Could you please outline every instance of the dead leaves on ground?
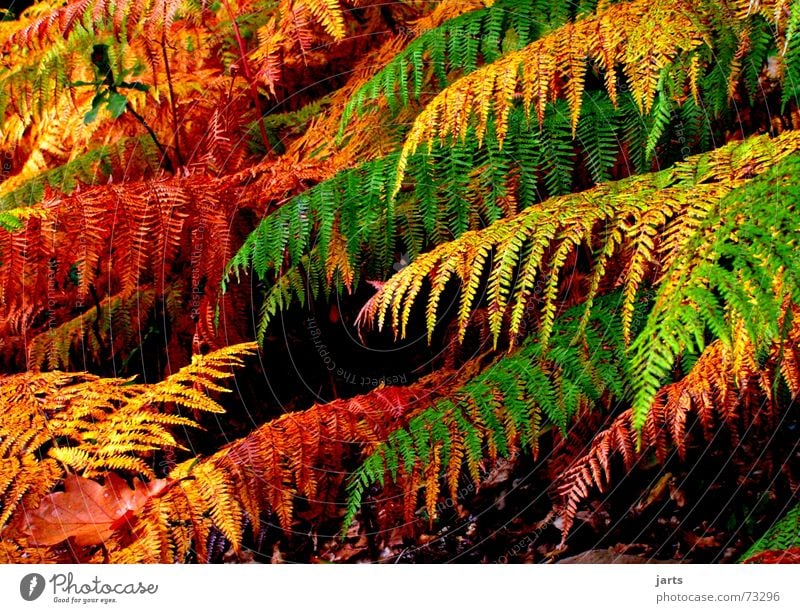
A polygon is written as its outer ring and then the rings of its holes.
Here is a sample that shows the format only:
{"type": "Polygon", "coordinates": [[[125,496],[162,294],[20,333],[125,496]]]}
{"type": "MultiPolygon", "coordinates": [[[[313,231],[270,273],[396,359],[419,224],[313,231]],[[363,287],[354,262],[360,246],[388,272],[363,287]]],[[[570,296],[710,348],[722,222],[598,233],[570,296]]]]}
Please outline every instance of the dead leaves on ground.
{"type": "Polygon", "coordinates": [[[46,496],[35,510],[28,513],[22,530],[38,546],[51,546],[72,538],[75,545],[82,546],[98,545],[106,541],[116,531],[122,527],[143,508],[147,501],[163,492],[169,483],[166,479],[151,480],[147,484],[135,478],[133,488],[121,477],[114,473],[106,473],[103,484],[93,480],[74,475],[67,476],[64,481],[64,491],[53,492],[46,496]]]}

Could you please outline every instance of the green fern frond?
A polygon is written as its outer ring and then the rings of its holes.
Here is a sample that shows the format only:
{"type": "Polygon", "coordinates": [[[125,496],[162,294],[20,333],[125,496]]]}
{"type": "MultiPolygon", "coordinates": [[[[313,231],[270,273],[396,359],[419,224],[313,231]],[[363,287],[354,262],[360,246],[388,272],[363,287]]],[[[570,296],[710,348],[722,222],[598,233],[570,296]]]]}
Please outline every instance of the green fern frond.
{"type": "Polygon", "coordinates": [[[611,171],[617,161],[619,153],[619,143],[621,139],[620,128],[620,115],[609,98],[597,92],[590,92],[584,104],[584,113],[578,121],[577,138],[586,156],[587,163],[594,182],[599,184],[612,178],[611,171]]]}
{"type": "Polygon", "coordinates": [[[646,140],[647,158],[652,156],[669,120],[673,106],[681,104],[689,91],[697,103],[702,97],[711,117],[722,117],[732,106],[739,84],[762,69],[770,46],[761,16],[738,11],[734,2],[630,2],[614,5],[596,15],[567,24],[517,51],[509,53],[451,84],[428,103],[415,120],[406,138],[398,169],[398,181],[392,194],[399,190],[404,179],[408,157],[424,144],[466,138],[471,127],[480,141],[487,132],[490,121],[494,121],[499,142],[503,145],[507,131],[509,110],[521,99],[526,113],[535,113],[539,124],[543,123],[546,104],[562,99],[567,103],[570,127],[574,135],[584,108],[585,93],[597,88],[593,82],[601,77],[608,96],[616,104],[621,90],[630,92],[641,114],[650,115],[654,104],[658,103],[646,140]],[[758,23],[757,45],[750,45],[749,32],[752,23],[758,23]],[[752,66],[748,77],[741,67],[752,66]]]}
{"type": "Polygon", "coordinates": [[[399,153],[395,153],[342,172],[299,195],[263,219],[228,264],[223,288],[231,277],[252,268],[258,279],[279,284],[264,307],[260,325],[262,333],[271,317],[295,298],[303,299],[299,292],[289,292],[290,286],[300,287],[297,265],[313,248],[315,261],[330,272],[329,242],[339,235],[346,237],[346,252],[355,283],[363,275],[382,278],[390,271],[398,251],[414,258],[425,249],[487,226],[541,200],[543,196],[564,194],[572,191],[574,167],[584,158],[595,182],[608,179],[623,150],[644,160],[647,137],[644,127],[639,132],[623,127],[632,109],[642,126],[653,122],[640,116],[630,93],[620,93],[618,109],[603,92],[587,93],[586,113],[573,140],[566,103],[561,100],[547,106],[542,127],[531,126],[521,106],[510,110],[508,138],[502,149],[492,128],[480,144],[475,138],[419,150],[408,159],[408,177],[396,201],[387,197],[397,178],[396,172],[399,153]],[[280,280],[286,270],[293,270],[291,279],[280,280]]]}
{"type": "Polygon", "coordinates": [[[369,315],[376,318],[381,329],[389,318],[396,334],[404,337],[411,308],[427,279],[431,283],[426,320],[429,335],[437,324],[436,305],[447,280],[454,277],[462,282],[462,305],[458,317],[459,329],[465,327],[473,309],[474,281],[486,272],[489,276],[486,302],[493,336],[496,343],[510,306],[513,320],[508,332],[512,338],[519,332],[519,310],[530,298],[535,278],[545,285],[544,302],[541,308],[540,336],[546,340],[556,313],[559,284],[566,274],[563,268],[567,254],[576,252],[583,244],[592,250],[594,262],[588,288],[587,307],[605,279],[608,262],[624,253],[627,247],[634,246],[636,255],[622,280],[626,285],[626,300],[632,301],[644,277],[658,262],[658,248],[651,236],[669,223],[670,249],[674,253],[688,241],[692,231],[714,208],[721,198],[753,176],[763,172],[798,149],[800,133],[789,132],[773,140],[757,137],[743,143],[732,143],[711,153],[691,158],[669,170],[601,185],[586,192],[550,199],[478,231],[470,231],[422,256],[383,285],[369,306],[369,315]]]}
{"type": "MultiPolygon", "coordinates": [[[[441,452],[441,471],[426,482],[426,500],[436,500],[439,492],[439,478],[443,476],[455,498],[462,465],[476,483],[480,480],[479,464],[486,458],[508,457],[519,450],[537,455],[541,435],[554,426],[564,434],[579,408],[595,405],[602,398],[625,399],[631,384],[622,329],[621,311],[622,295],[615,293],[596,300],[588,325],[582,323],[583,307],[576,307],[563,314],[555,324],[549,348],[529,339],[514,353],[496,361],[454,393],[417,413],[404,429],[395,430],[364,462],[352,476],[347,488],[348,500],[344,524],[346,528],[360,508],[366,489],[375,483],[384,485],[387,480],[397,481],[427,466],[435,449],[441,452]],[[575,344],[580,333],[586,342],[575,344]]],[[[649,305],[646,299],[635,303],[636,319],[642,322],[649,305]]],[[[427,503],[429,517],[435,516],[435,507],[427,503]]]]}
{"type": "Polygon", "coordinates": [[[787,514],[773,526],[760,538],[741,556],[740,561],[744,561],[761,553],[769,551],[781,551],[796,547],[800,547],[800,503],[789,510],[787,514]]]}
{"type": "Polygon", "coordinates": [[[654,309],[643,332],[632,344],[632,363],[639,374],[633,408],[633,423],[637,428],[643,425],[656,392],[671,371],[676,358],[685,351],[698,353],[705,346],[709,334],[730,344],[732,327],[742,322],[757,350],[779,341],[787,332],[781,316],[786,301],[800,305],[800,260],[798,248],[800,239],[800,211],[797,206],[800,192],[796,179],[800,170],[800,156],[793,155],[775,163],[769,170],[729,194],[711,207],[703,221],[676,252],[660,284],[654,309]]]}
{"type": "MultiPolygon", "coordinates": [[[[285,262],[294,267],[313,246],[318,250],[321,261],[328,261],[330,243],[338,232],[347,237],[347,251],[354,260],[365,245],[375,247],[381,240],[380,235],[392,230],[394,219],[389,220],[392,212],[386,203],[387,188],[394,177],[395,156],[388,156],[343,172],[301,194],[264,219],[227,266],[227,276],[252,266],[255,273],[262,280],[270,274],[280,274],[285,262]]],[[[385,244],[393,244],[393,234],[382,239],[385,244]]]]}
{"type": "Polygon", "coordinates": [[[583,16],[594,10],[597,0],[584,1],[578,12],[574,13],[573,3],[565,0],[550,1],[536,0],[498,0],[489,7],[465,14],[449,20],[440,26],[423,32],[366,83],[356,91],[345,106],[341,120],[341,131],[348,124],[354,113],[370,107],[369,102],[381,96],[385,96],[391,108],[408,105],[410,100],[418,101],[423,92],[423,84],[429,80],[424,75],[432,73],[438,77],[438,86],[433,86],[435,92],[453,82],[453,74],[462,75],[475,71],[480,63],[490,63],[507,52],[516,50],[534,41],[547,31],[560,26],[577,16],[583,16]]]}
{"type": "Polygon", "coordinates": [[[248,144],[253,151],[264,151],[259,123],[263,126],[270,141],[268,144],[273,151],[282,152],[282,146],[281,139],[290,136],[296,137],[303,133],[311,120],[325,112],[332,102],[332,95],[326,95],[308,104],[297,110],[278,113],[269,113],[259,120],[254,121],[247,125],[246,130],[248,144]]]}
{"type": "Polygon", "coordinates": [[[797,104],[799,99],[800,89],[800,36],[797,31],[798,14],[800,16],[800,9],[794,1],[793,7],[790,28],[786,35],[785,44],[779,59],[783,66],[783,78],[784,86],[782,90],[782,104],[784,111],[788,104],[793,103],[797,104]]]}

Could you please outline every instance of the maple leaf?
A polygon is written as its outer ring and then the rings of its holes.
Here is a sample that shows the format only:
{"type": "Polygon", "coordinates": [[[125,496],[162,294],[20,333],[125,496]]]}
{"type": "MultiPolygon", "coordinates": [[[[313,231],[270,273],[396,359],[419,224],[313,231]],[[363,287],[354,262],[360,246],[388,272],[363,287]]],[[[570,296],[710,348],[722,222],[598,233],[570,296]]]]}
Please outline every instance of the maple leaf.
{"type": "Polygon", "coordinates": [[[27,516],[27,525],[23,531],[40,546],[53,546],[73,536],[76,545],[83,546],[95,545],[103,542],[142,508],[150,498],[157,496],[168,486],[167,479],[159,479],[145,483],[135,478],[133,490],[124,479],[114,473],[108,473],[102,485],[96,481],[71,474],[64,479],[64,492],[54,492],[46,496],[38,507],[27,516]]]}

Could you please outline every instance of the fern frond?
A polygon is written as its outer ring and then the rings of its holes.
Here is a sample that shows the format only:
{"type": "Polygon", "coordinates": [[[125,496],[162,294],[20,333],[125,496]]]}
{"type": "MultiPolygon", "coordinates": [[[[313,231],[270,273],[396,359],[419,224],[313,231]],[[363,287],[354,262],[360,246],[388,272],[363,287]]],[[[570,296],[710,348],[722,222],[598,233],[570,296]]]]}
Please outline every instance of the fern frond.
{"type": "MultiPolygon", "coordinates": [[[[422,32],[386,65],[352,95],[342,113],[342,130],[355,112],[369,107],[368,103],[381,95],[385,96],[391,109],[401,102],[406,106],[410,100],[418,101],[431,73],[437,76],[440,89],[453,81],[453,73],[465,75],[477,69],[479,62],[492,62],[507,52],[529,44],[541,36],[547,28],[561,26],[569,17],[569,11],[560,10],[552,3],[545,3],[538,0],[498,0],[489,7],[473,11],[449,20],[434,29],[423,29],[418,26],[410,27],[411,32],[422,32]]],[[[559,1],[554,4],[569,4],[559,1]]]]}
{"type": "Polygon", "coordinates": [[[343,12],[339,0],[305,0],[304,3],[308,8],[309,11],[331,36],[336,40],[341,39],[345,36],[345,26],[343,12]]]}
{"type": "MultiPolygon", "coordinates": [[[[751,343],[744,326],[739,326],[735,332],[735,342],[731,345],[718,340],[708,345],[684,378],[659,389],[641,427],[637,428],[633,409],[629,409],[619,414],[608,428],[599,433],[592,441],[589,452],[577,459],[558,481],[556,487],[560,497],[560,509],[564,522],[562,533],[565,539],[571,527],[581,501],[588,497],[591,490],[605,491],[612,481],[611,458],[620,456],[626,470],[631,470],[646,451],[653,450],[658,460],[664,463],[671,448],[675,448],[681,458],[685,457],[690,439],[690,418],[695,417],[705,438],[709,440],[722,428],[730,435],[733,445],[737,445],[740,433],[764,423],[771,433],[774,429],[770,416],[779,410],[771,394],[776,374],[782,370],[773,366],[786,360],[785,356],[792,353],[792,342],[778,342],[769,347],[767,364],[755,344],[751,343]]],[[[796,321],[793,325],[793,338],[798,334],[796,321]]],[[[631,362],[632,372],[637,372],[635,362],[631,362]]],[[[639,380],[639,376],[631,378],[634,384],[639,380]]],[[[792,360],[796,366],[796,356],[792,360]]]]}
{"type": "Polygon", "coordinates": [[[767,172],[726,196],[711,209],[692,235],[684,240],[680,249],[670,245],[674,252],[670,266],[660,283],[655,308],[642,335],[635,340],[631,348],[634,368],[639,372],[633,409],[634,424],[637,428],[643,425],[657,390],[671,370],[676,357],[683,352],[703,350],[707,330],[714,337],[731,343],[731,328],[743,321],[752,343],[759,347],[769,346],[784,337],[780,314],[787,300],[800,305],[800,265],[796,253],[800,219],[795,203],[799,189],[794,177],[800,168],[800,158],[791,156],[783,160],[775,160],[767,172]]]}
{"type": "Polygon", "coordinates": [[[577,139],[586,153],[587,163],[593,179],[597,184],[611,179],[611,170],[618,159],[619,125],[618,127],[619,116],[610,99],[592,92],[584,106],[584,111],[579,120],[577,128],[577,139]]]}
{"type": "MultiPolygon", "coordinates": [[[[708,48],[712,33],[707,24],[710,5],[679,2],[633,2],[612,6],[595,17],[569,24],[519,51],[508,53],[496,61],[465,77],[436,96],[416,119],[406,139],[399,164],[398,175],[403,178],[407,158],[423,143],[449,136],[463,138],[476,117],[478,140],[485,134],[490,113],[495,119],[498,139],[502,145],[507,131],[508,111],[519,88],[526,113],[535,108],[539,122],[543,122],[545,104],[563,94],[567,99],[573,134],[576,129],[581,112],[587,62],[595,62],[608,77],[605,82],[609,97],[616,102],[618,92],[614,73],[618,68],[625,74],[635,101],[643,114],[648,112],[654,100],[660,75],[665,68],[679,58],[708,48]]],[[[394,193],[400,189],[399,178],[394,193]]]]}
{"type": "MultiPolygon", "coordinates": [[[[104,0],[70,0],[66,5],[49,11],[10,36],[6,44],[24,47],[34,47],[59,37],[67,39],[82,28],[94,35],[110,30],[118,39],[132,40],[140,27],[153,39],[160,30],[169,31],[174,21],[179,17],[184,0],[135,0],[123,2],[108,2],[104,0]]],[[[343,10],[338,0],[311,0],[304,3],[317,22],[335,39],[342,39],[346,33],[343,10]]]]}
{"type": "Polygon", "coordinates": [[[776,523],[743,554],[740,561],[753,563],[770,551],[775,553],[777,561],[781,561],[782,554],[785,554],[785,562],[790,563],[790,550],[800,548],[800,505],[796,505],[788,511],[785,516],[776,523]]]}
{"type": "Polygon", "coordinates": [[[282,146],[282,139],[287,135],[299,135],[305,132],[310,122],[318,116],[322,115],[325,109],[329,109],[332,103],[330,94],[309,103],[298,110],[272,114],[249,124],[246,129],[249,146],[253,149],[260,149],[265,146],[261,142],[259,123],[264,127],[270,140],[269,145],[274,150],[282,146]]]}
{"type": "MultiPolygon", "coordinates": [[[[347,526],[359,510],[366,489],[374,483],[384,484],[389,480],[401,482],[405,491],[416,501],[417,491],[405,480],[416,471],[429,471],[424,484],[427,516],[435,517],[441,477],[455,496],[463,466],[476,484],[481,480],[479,468],[485,457],[492,461],[524,450],[537,456],[541,434],[552,428],[565,432],[574,414],[603,400],[621,399],[630,387],[620,312],[621,295],[613,294],[597,301],[590,322],[584,326],[579,307],[565,313],[555,324],[550,347],[528,339],[517,352],[494,362],[464,385],[432,405],[421,407],[412,414],[407,427],[390,433],[385,443],[378,446],[353,475],[348,486],[347,526]],[[576,344],[580,328],[584,328],[585,342],[576,344]]],[[[644,300],[635,306],[641,318],[648,304],[644,300]]]]}
{"type": "MultiPolygon", "coordinates": [[[[98,363],[107,357],[114,357],[118,352],[126,351],[138,345],[147,320],[152,314],[160,293],[151,288],[144,288],[128,296],[117,295],[103,300],[100,304],[87,310],[76,318],[33,337],[28,348],[28,363],[31,368],[67,369],[76,361],[72,358],[76,353],[98,363]]],[[[166,291],[164,304],[171,304],[173,295],[178,292],[166,291]]],[[[177,313],[168,311],[164,313],[170,321],[176,318],[177,313]]]]}
{"type": "MultiPolygon", "coordinates": [[[[482,81],[443,114],[431,111],[437,122],[449,116],[460,118],[458,126],[433,130],[435,144],[421,150],[406,145],[398,160],[397,153],[350,171],[310,191],[308,196],[319,198],[329,188],[344,198],[336,215],[358,219],[341,225],[354,271],[367,264],[366,275],[383,277],[397,251],[415,257],[428,245],[440,243],[491,222],[515,209],[520,202],[525,208],[538,200],[541,188],[550,196],[568,193],[575,187],[574,168],[584,161],[595,182],[610,179],[621,154],[638,170],[645,170],[668,135],[686,145],[680,150],[682,159],[694,147],[707,148],[711,137],[709,118],[698,103],[717,95],[720,86],[701,80],[704,52],[695,50],[685,58],[679,53],[655,73],[656,81],[647,86],[651,109],[642,115],[642,92],[624,82],[618,89],[615,78],[607,83],[608,93],[570,90],[570,100],[549,101],[553,96],[546,89],[553,79],[542,77],[523,98],[545,87],[535,105],[541,128],[532,131],[525,116],[531,105],[526,101],[521,107],[512,103],[515,93],[502,104],[502,119],[485,104],[468,112],[471,96],[478,96],[487,82],[482,81]],[[368,198],[363,209],[357,195],[358,189],[371,194],[380,182],[380,198],[368,198]],[[394,238],[393,227],[402,231],[400,245],[394,238]],[[685,99],[684,88],[689,87],[696,98],[685,99]],[[386,213],[393,206],[398,214],[396,220],[386,213]],[[475,114],[480,119],[474,129],[471,118],[475,114]],[[365,237],[365,241],[355,241],[354,234],[365,237]],[[576,115],[574,107],[579,101],[581,112],[576,115]],[[381,175],[372,174],[379,167],[381,175]],[[384,226],[387,232],[375,231],[384,226]]],[[[609,29],[617,9],[634,31],[638,22],[631,16],[695,21],[710,10],[708,23],[686,38],[706,46],[704,35],[725,30],[718,45],[741,46],[740,25],[726,8],[720,7],[718,12],[706,6],[661,8],[641,5],[634,7],[615,7],[573,27],[586,27],[589,34],[575,36],[596,39],[593,27],[609,29]]],[[[258,260],[262,266],[257,272],[260,279],[277,282],[287,259],[293,267],[318,232],[324,262],[326,242],[334,231],[330,210],[323,220],[323,206],[311,206],[311,234],[299,233],[300,239],[268,254],[263,243],[252,234],[227,270],[237,272],[258,260]]],[[[555,56],[542,53],[536,58],[545,74],[556,75],[555,56]]],[[[266,218],[258,229],[264,237],[274,235],[273,220],[266,218]]],[[[304,215],[306,205],[302,196],[289,206],[304,215]]],[[[763,46],[744,63],[764,62],[763,46]]],[[[579,61],[568,73],[582,73],[579,61]]],[[[265,313],[274,313],[277,305],[273,300],[265,313]]],[[[615,65],[614,53],[603,61],[615,65]]],[[[728,107],[726,96],[716,110],[728,107]]],[[[462,19],[479,19],[471,12],[462,19]]],[[[262,318],[260,329],[264,330],[268,322],[262,318]]],[[[365,88],[359,91],[379,92],[374,88],[365,88]]]]}
{"type": "Polygon", "coordinates": [[[370,448],[382,441],[400,419],[428,393],[425,387],[413,385],[401,388],[379,388],[361,396],[313,406],[305,411],[287,414],[262,426],[243,439],[233,442],[209,457],[190,460],[176,467],[169,476],[178,484],[160,498],[150,502],[137,517],[132,542],[120,542],[111,555],[113,561],[176,561],[192,547],[204,561],[207,541],[212,527],[219,529],[236,548],[240,542],[244,516],[256,530],[264,513],[273,512],[285,530],[291,529],[294,503],[296,496],[318,503],[327,501],[319,499],[322,481],[342,479],[338,475],[345,457],[349,457],[354,447],[370,448]],[[175,528],[178,524],[184,527],[179,532],[175,528]]]}
{"type": "Polygon", "coordinates": [[[3,377],[0,381],[0,397],[4,410],[0,428],[0,510],[0,528],[20,509],[32,509],[65,474],[66,470],[79,471],[86,477],[98,476],[110,470],[154,477],[152,455],[157,450],[180,447],[170,430],[178,427],[197,426],[193,419],[163,410],[186,409],[222,412],[221,406],[209,397],[208,392],[223,390],[216,382],[232,376],[231,369],[241,365],[244,358],[254,351],[253,343],[229,347],[205,356],[195,356],[193,363],[162,382],[151,385],[133,383],[130,379],[105,379],[82,373],[28,373],[3,377]]]}
{"type": "MultiPolygon", "coordinates": [[[[399,251],[413,259],[426,248],[460,236],[467,230],[476,230],[538,202],[544,194],[557,195],[570,192],[573,187],[573,169],[584,159],[596,181],[607,179],[624,149],[630,154],[639,146],[644,157],[645,141],[627,141],[620,129],[624,116],[603,93],[587,94],[586,106],[593,110],[582,117],[576,140],[571,137],[565,102],[547,104],[542,129],[531,129],[521,108],[516,107],[509,112],[509,135],[502,149],[491,131],[481,146],[472,136],[466,142],[420,150],[409,158],[407,179],[395,202],[387,196],[396,180],[398,153],[363,163],[307,190],[264,218],[226,268],[226,279],[252,267],[259,279],[278,284],[270,292],[269,306],[264,304],[260,327],[263,331],[272,315],[292,301],[286,289],[298,283],[297,262],[308,255],[312,244],[329,276],[338,264],[325,254],[330,241],[340,234],[348,238],[344,244],[355,284],[362,276],[383,277],[391,268],[399,251]],[[303,232],[297,234],[297,240],[289,241],[290,220],[304,219],[303,232]],[[291,274],[293,280],[281,278],[283,274],[291,274]]],[[[635,109],[630,94],[620,94],[620,100],[635,109]]]]}
{"type": "Polygon", "coordinates": [[[105,183],[110,178],[122,178],[122,171],[129,180],[136,176],[137,172],[143,174],[149,169],[158,168],[158,154],[149,138],[136,137],[128,139],[123,139],[113,144],[100,147],[92,150],[59,167],[45,171],[27,180],[20,186],[14,187],[15,181],[11,180],[3,182],[0,198],[0,210],[6,210],[33,205],[44,200],[47,186],[68,196],[80,185],[89,186],[105,183]]]}
{"type": "MultiPolygon", "coordinates": [[[[0,229],[0,248],[4,264],[0,270],[0,318],[9,337],[14,337],[16,314],[23,304],[33,306],[33,319],[47,308],[49,320],[40,319],[5,348],[7,354],[22,348],[15,343],[25,340],[37,366],[66,367],[71,348],[84,342],[89,350],[84,356],[90,359],[95,355],[129,354],[147,330],[140,327],[154,304],[166,306],[168,318],[179,314],[191,299],[196,318],[205,317],[209,302],[212,309],[224,263],[230,259],[241,232],[240,217],[245,207],[256,206],[257,197],[241,195],[254,177],[249,172],[238,178],[227,175],[213,180],[202,174],[150,182],[113,183],[76,190],[70,195],[58,194],[47,188],[44,201],[33,205],[29,214],[14,208],[5,229],[0,229]],[[192,285],[164,283],[182,266],[192,267],[192,285]],[[112,325],[119,328],[113,339],[108,333],[112,325]],[[104,287],[114,292],[110,297],[101,294],[104,287]],[[137,293],[141,293],[142,303],[136,304],[137,293]]],[[[295,185],[296,175],[276,171],[288,162],[275,162],[275,190],[295,185]]]]}
{"type": "MultiPolygon", "coordinates": [[[[367,314],[377,319],[380,328],[390,318],[395,333],[404,337],[411,309],[426,278],[433,284],[428,300],[427,328],[430,334],[436,324],[435,307],[446,281],[454,277],[462,282],[462,307],[458,315],[458,326],[465,326],[470,314],[470,296],[474,294],[474,280],[484,271],[489,272],[488,304],[494,340],[498,340],[501,323],[509,305],[525,304],[532,291],[531,273],[543,278],[546,269],[551,289],[543,306],[542,338],[547,338],[554,314],[556,294],[565,254],[549,259],[543,246],[537,246],[538,235],[553,249],[565,243],[568,254],[584,243],[597,253],[589,294],[594,294],[606,275],[606,264],[613,255],[623,253],[626,244],[636,244],[636,255],[626,277],[628,304],[635,294],[647,269],[651,270],[659,255],[657,245],[645,238],[668,223],[672,228],[671,241],[687,241],[689,233],[676,230],[686,223],[696,225],[700,215],[707,215],[722,198],[754,174],[762,173],[797,150],[799,134],[791,132],[773,140],[758,137],[744,143],[732,143],[712,153],[694,157],[669,170],[602,185],[586,192],[547,200],[509,218],[500,220],[483,230],[470,231],[422,256],[383,285],[371,303],[367,314]],[[487,257],[487,249],[491,250],[493,257],[487,257]]],[[[519,318],[515,316],[509,332],[512,337],[518,333],[519,318]]]]}

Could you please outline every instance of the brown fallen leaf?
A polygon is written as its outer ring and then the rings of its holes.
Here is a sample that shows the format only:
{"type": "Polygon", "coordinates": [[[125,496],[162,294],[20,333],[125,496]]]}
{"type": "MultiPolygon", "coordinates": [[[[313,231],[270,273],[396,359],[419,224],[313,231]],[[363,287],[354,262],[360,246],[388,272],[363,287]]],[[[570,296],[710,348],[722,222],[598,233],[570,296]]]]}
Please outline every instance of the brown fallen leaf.
{"type": "Polygon", "coordinates": [[[719,536],[716,535],[698,536],[687,530],[684,534],[684,540],[691,548],[704,549],[709,549],[716,548],[720,545],[719,536]]]}
{"type": "Polygon", "coordinates": [[[589,550],[576,555],[559,560],[557,564],[679,564],[683,561],[668,559],[657,559],[648,556],[632,555],[622,553],[618,553],[612,548],[604,550],[589,550]]]}
{"type": "Polygon", "coordinates": [[[634,514],[640,514],[649,507],[663,498],[667,491],[673,489],[671,482],[673,477],[672,473],[667,472],[660,477],[653,487],[644,495],[639,500],[632,510],[634,514]]]}
{"type": "Polygon", "coordinates": [[[150,498],[157,496],[168,486],[168,479],[159,479],[145,483],[135,478],[133,490],[124,479],[114,473],[107,473],[102,483],[71,474],[64,479],[64,492],[54,492],[46,496],[38,507],[27,515],[27,524],[22,529],[38,546],[49,546],[57,544],[72,537],[76,545],[85,546],[100,544],[106,540],[142,508],[150,498]]]}

